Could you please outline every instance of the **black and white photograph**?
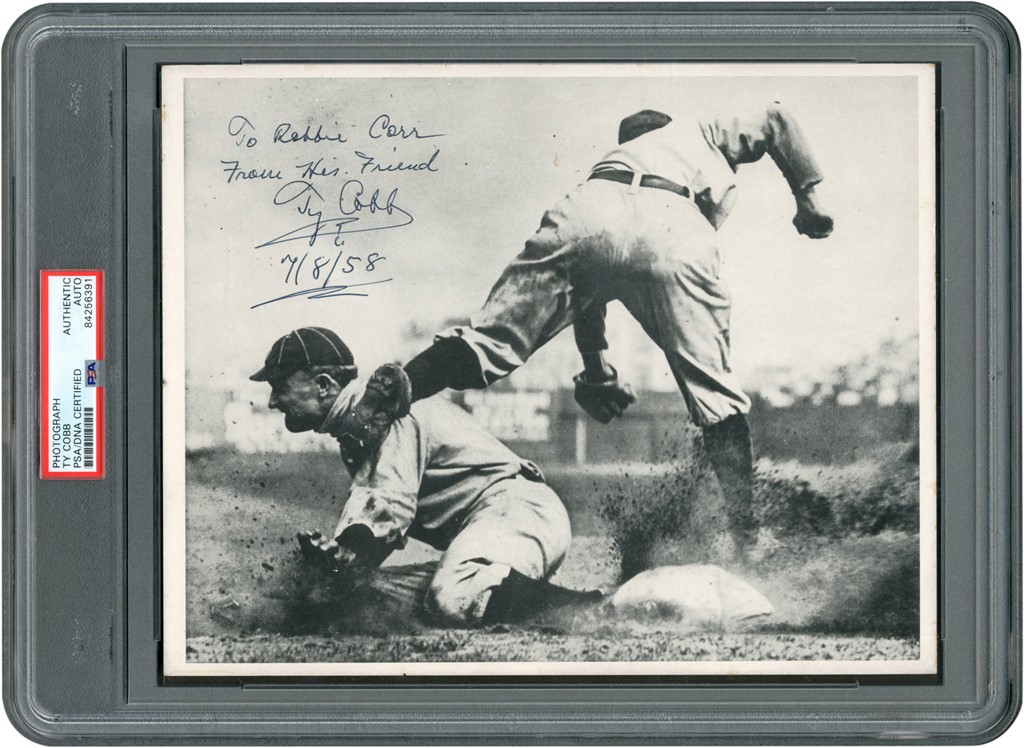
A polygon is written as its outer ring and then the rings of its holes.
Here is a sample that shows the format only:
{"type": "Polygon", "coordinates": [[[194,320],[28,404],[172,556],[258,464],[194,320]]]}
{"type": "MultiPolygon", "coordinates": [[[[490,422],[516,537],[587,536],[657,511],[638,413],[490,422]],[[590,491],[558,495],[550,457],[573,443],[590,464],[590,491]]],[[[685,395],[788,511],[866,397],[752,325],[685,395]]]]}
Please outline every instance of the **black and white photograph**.
{"type": "Polygon", "coordinates": [[[937,673],[936,258],[935,68],[919,64],[373,64],[166,65],[162,72],[161,153],[163,672],[169,676],[657,676],[928,675],[937,673]]]}

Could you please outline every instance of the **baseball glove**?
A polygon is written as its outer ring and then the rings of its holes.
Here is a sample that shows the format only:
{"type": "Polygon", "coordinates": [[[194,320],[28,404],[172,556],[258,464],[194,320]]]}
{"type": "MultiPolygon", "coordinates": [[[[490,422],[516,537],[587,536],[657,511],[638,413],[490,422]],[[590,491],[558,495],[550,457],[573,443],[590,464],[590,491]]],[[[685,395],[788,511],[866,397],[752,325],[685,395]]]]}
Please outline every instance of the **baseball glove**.
{"type": "Polygon", "coordinates": [[[587,381],[584,371],[574,377],[575,389],[575,399],[582,409],[599,422],[604,424],[610,422],[614,417],[621,416],[628,406],[636,402],[636,398],[629,384],[620,383],[617,374],[611,379],[596,383],[587,381]]]}

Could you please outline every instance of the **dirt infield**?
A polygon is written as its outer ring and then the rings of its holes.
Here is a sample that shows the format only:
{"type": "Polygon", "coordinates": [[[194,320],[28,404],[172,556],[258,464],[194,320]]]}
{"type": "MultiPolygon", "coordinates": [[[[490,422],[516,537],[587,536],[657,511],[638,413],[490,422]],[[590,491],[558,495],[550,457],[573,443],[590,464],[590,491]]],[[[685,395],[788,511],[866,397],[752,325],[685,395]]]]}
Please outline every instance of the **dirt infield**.
{"type": "MultiPolygon", "coordinates": [[[[355,611],[301,565],[293,540],[296,530],[333,527],[346,491],[335,455],[246,456],[229,453],[190,455],[187,518],[187,659],[191,662],[344,662],[894,660],[918,658],[918,537],[902,509],[916,489],[916,464],[912,471],[901,447],[841,469],[808,469],[797,464],[759,465],[759,516],[762,522],[761,543],[744,567],[730,563],[731,551],[720,543],[720,507],[712,491],[698,479],[692,515],[679,532],[658,531],[649,538],[645,554],[652,564],[716,563],[742,576],[768,597],[777,613],[756,628],[696,631],[663,620],[621,621],[598,608],[520,626],[499,626],[474,630],[439,630],[420,620],[415,609],[405,609],[384,591],[355,611]],[[888,522],[858,524],[859,512],[887,512],[888,522]]],[[[611,471],[556,471],[551,482],[567,500],[576,528],[584,528],[554,580],[569,587],[613,590],[622,579],[622,556],[613,517],[601,519],[601,503],[626,488],[662,493],[674,472],[642,466],[611,471]]],[[[419,564],[418,580],[429,580],[429,563],[438,553],[413,541],[387,561],[387,568],[419,564]]]]}
{"type": "Polygon", "coordinates": [[[798,661],[819,660],[852,661],[916,659],[917,649],[905,640],[862,637],[824,637],[807,634],[767,634],[681,633],[670,631],[655,631],[623,636],[613,631],[570,635],[550,628],[521,628],[511,631],[506,627],[493,627],[474,632],[451,630],[413,636],[381,637],[354,635],[344,637],[261,635],[246,637],[198,637],[188,641],[189,660],[224,663],[269,662],[371,662],[394,663],[441,662],[643,662],[798,661]]]}

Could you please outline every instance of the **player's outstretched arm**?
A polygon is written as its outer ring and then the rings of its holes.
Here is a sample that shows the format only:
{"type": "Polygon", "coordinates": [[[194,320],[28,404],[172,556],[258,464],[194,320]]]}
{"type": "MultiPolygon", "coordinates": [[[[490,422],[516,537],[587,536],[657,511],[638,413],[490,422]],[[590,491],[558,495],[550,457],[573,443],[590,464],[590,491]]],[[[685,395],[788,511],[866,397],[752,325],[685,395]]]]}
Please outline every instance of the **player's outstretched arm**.
{"type": "Polygon", "coordinates": [[[815,187],[823,178],[807,137],[793,116],[778,102],[772,102],[766,110],[767,140],[766,149],[786,179],[793,193],[796,203],[796,214],[792,222],[799,233],[814,239],[826,238],[833,230],[833,217],[820,204],[815,187]]]}
{"type": "Polygon", "coordinates": [[[793,115],[778,102],[773,102],[752,116],[718,116],[713,123],[712,136],[716,145],[734,170],[741,164],[757,161],[766,153],[771,157],[788,183],[796,201],[796,215],[792,221],[800,233],[813,238],[824,238],[832,232],[833,217],[821,204],[814,187],[823,180],[823,175],[805,133],[793,115]]]}

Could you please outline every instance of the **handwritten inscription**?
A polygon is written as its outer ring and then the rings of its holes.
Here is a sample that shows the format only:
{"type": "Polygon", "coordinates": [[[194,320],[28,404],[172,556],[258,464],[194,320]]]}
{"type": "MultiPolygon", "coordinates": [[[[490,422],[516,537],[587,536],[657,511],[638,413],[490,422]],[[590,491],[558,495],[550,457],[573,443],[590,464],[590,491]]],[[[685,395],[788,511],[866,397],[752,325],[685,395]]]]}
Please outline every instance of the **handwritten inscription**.
{"type": "Polygon", "coordinates": [[[361,174],[380,172],[421,171],[435,172],[439,170],[433,165],[440,153],[440,149],[435,149],[432,155],[424,161],[410,163],[400,160],[396,162],[381,162],[374,156],[356,150],[354,155],[363,160],[359,170],[361,174]]]}
{"type": "Polygon", "coordinates": [[[226,182],[230,185],[233,181],[246,180],[262,180],[266,179],[279,180],[284,179],[280,171],[267,169],[246,169],[240,166],[240,162],[236,160],[230,161],[223,160],[219,162],[227,167],[222,170],[227,174],[226,182]]]}
{"type": "Polygon", "coordinates": [[[316,131],[312,131],[312,126],[307,126],[301,132],[293,128],[292,123],[282,123],[276,127],[273,137],[273,143],[314,143],[329,142],[346,143],[346,139],[339,133],[328,133],[323,131],[323,125],[317,125],[316,131]]]}
{"type": "Polygon", "coordinates": [[[324,210],[328,203],[324,195],[311,182],[304,180],[293,180],[280,188],[273,198],[273,205],[291,207],[296,213],[312,221],[256,246],[261,248],[298,240],[306,240],[311,248],[322,238],[333,238],[334,245],[341,246],[343,234],[360,233],[398,228],[411,224],[414,220],[412,214],[398,206],[395,201],[399,190],[394,189],[383,199],[378,189],[367,198],[361,183],[351,179],[343,184],[330,204],[340,215],[325,217],[324,210]]]}
{"type": "Polygon", "coordinates": [[[324,165],[324,158],[318,158],[315,162],[311,161],[303,164],[296,165],[295,168],[302,171],[300,178],[306,180],[318,177],[337,177],[340,173],[340,167],[331,167],[324,165]]]}
{"type": "Polygon", "coordinates": [[[398,137],[404,139],[414,138],[417,139],[426,139],[439,137],[443,137],[443,134],[421,134],[415,126],[407,130],[400,124],[393,124],[389,114],[382,114],[377,117],[370,126],[368,133],[371,138],[378,139],[383,137],[390,138],[398,137]]]}
{"type": "Polygon", "coordinates": [[[400,122],[388,113],[378,114],[360,127],[358,122],[329,123],[304,120],[262,122],[255,113],[238,113],[227,119],[225,146],[235,152],[218,160],[219,178],[234,189],[250,193],[257,204],[263,200],[272,215],[282,215],[287,230],[279,234],[281,220],[276,220],[278,234],[259,241],[253,249],[263,252],[275,252],[282,293],[252,304],[253,309],[284,301],[366,297],[374,287],[393,282],[394,267],[378,247],[370,246],[375,232],[400,230],[416,221],[408,194],[403,198],[402,189],[409,189],[414,203],[420,181],[441,170],[443,163],[442,149],[433,143],[446,134],[400,122]],[[296,219],[289,227],[289,215],[296,219]]]}
{"type": "Polygon", "coordinates": [[[239,115],[235,115],[228,121],[228,133],[234,140],[236,146],[249,148],[253,148],[258,144],[258,140],[253,136],[255,128],[246,116],[239,115]]]}
{"type": "Polygon", "coordinates": [[[391,278],[376,281],[371,281],[353,284],[316,287],[301,290],[270,299],[253,305],[253,309],[276,302],[302,298],[311,300],[328,299],[342,297],[368,297],[368,288],[372,286],[391,282],[391,278]]]}
{"type": "Polygon", "coordinates": [[[313,255],[309,252],[296,255],[285,254],[279,263],[287,268],[283,281],[287,285],[304,287],[252,305],[253,309],[280,301],[303,298],[314,300],[344,297],[366,297],[368,287],[390,282],[391,277],[347,284],[330,284],[336,273],[340,276],[346,276],[361,270],[372,274],[386,258],[377,252],[372,252],[367,256],[347,255],[340,249],[334,256],[313,255]]]}

